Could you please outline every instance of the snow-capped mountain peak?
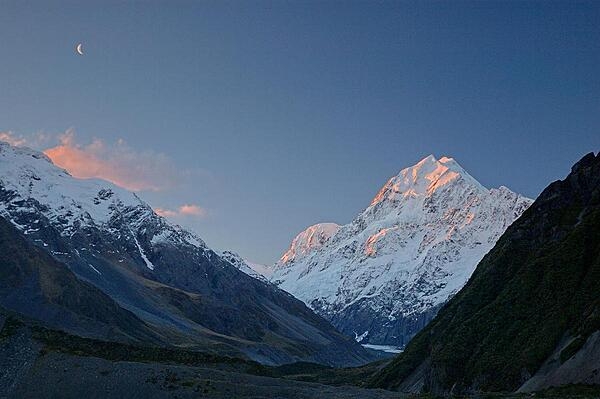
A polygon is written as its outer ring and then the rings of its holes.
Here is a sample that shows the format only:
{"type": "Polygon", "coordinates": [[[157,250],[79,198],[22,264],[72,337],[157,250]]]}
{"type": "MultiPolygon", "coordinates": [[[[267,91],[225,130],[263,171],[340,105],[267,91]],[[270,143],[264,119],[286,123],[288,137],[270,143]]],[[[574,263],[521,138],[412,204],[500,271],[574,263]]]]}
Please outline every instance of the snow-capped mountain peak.
{"type": "MultiPolygon", "coordinates": [[[[166,221],[136,195],[103,180],[74,178],[41,153],[0,143],[0,216],[15,226],[25,239],[63,264],[79,279],[94,286],[114,300],[113,307],[106,311],[112,316],[117,306],[133,313],[145,324],[141,339],[173,345],[236,353],[260,361],[276,364],[295,361],[315,361],[330,364],[357,364],[372,357],[358,345],[344,338],[328,323],[312,313],[300,302],[271,284],[248,276],[238,269],[251,273],[251,267],[237,255],[220,254],[207,247],[198,236],[166,221]]],[[[54,311],[48,312],[31,307],[26,294],[18,290],[24,300],[13,301],[13,295],[0,294],[0,305],[32,314],[36,317],[41,314],[60,329],[79,328],[70,317],[54,311]]],[[[19,276],[17,280],[34,290],[34,295],[44,288],[34,278],[19,276]]],[[[85,325],[103,337],[114,325],[97,326],[87,318],[85,325]]],[[[79,293],[72,290],[65,296],[51,288],[52,293],[71,303],[79,300],[79,293]]],[[[94,302],[80,304],[93,315],[94,302]]]]}
{"type": "Polygon", "coordinates": [[[283,265],[302,258],[321,247],[339,230],[340,226],[334,223],[318,223],[307,228],[296,236],[293,240],[288,250],[282,255],[280,262],[283,265]]]}
{"type": "MultiPolygon", "coordinates": [[[[41,224],[46,223],[56,229],[61,236],[69,237],[91,228],[121,237],[140,253],[138,257],[151,270],[155,269],[149,258],[153,246],[167,242],[205,248],[204,242],[193,233],[171,224],[154,212],[152,208],[135,194],[102,179],[76,179],[65,170],[56,166],[45,154],[25,147],[17,147],[0,141],[0,214],[26,234],[33,235],[40,230],[41,224]],[[141,240],[142,234],[146,240],[141,240]]],[[[39,237],[39,242],[43,242],[43,238],[39,237]]]]}
{"type": "Polygon", "coordinates": [[[404,169],[397,175],[388,180],[372,201],[371,206],[375,205],[385,200],[389,200],[393,201],[404,197],[419,196],[430,196],[437,190],[454,183],[458,180],[463,180],[474,187],[482,191],[488,191],[471,176],[452,158],[444,156],[438,160],[431,154],[420,161],[416,165],[404,169]]]}
{"type": "Polygon", "coordinates": [[[431,154],[388,180],[367,208],[350,223],[330,230],[330,234],[316,245],[308,245],[315,232],[315,225],[299,234],[275,266],[272,280],[285,290],[298,297],[349,335],[361,336],[370,331],[363,341],[373,344],[403,345],[435,312],[442,304],[465,284],[477,264],[511,223],[530,205],[532,201],[503,187],[488,190],[467,173],[453,158],[444,157],[437,159],[431,154]]]}

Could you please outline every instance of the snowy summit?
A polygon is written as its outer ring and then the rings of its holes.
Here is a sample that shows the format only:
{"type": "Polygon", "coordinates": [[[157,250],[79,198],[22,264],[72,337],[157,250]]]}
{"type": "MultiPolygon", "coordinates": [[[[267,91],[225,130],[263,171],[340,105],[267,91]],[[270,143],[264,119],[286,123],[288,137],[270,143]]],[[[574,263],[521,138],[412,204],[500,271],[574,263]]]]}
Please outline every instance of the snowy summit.
{"type": "Polygon", "coordinates": [[[402,346],[435,315],[437,309],[464,285],[483,256],[490,250],[507,227],[530,205],[532,201],[503,187],[488,190],[466,172],[454,159],[447,157],[437,159],[431,154],[412,167],[404,169],[383,186],[366,209],[348,225],[323,224],[312,226],[298,235],[276,265],[272,281],[305,302],[318,313],[331,320],[337,328],[365,343],[402,346]]]}

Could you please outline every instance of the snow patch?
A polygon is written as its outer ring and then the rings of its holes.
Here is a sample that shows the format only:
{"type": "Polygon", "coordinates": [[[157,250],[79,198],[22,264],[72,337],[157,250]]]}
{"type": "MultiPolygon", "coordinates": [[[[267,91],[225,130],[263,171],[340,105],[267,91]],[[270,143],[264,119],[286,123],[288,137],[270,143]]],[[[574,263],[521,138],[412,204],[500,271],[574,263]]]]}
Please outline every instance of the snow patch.
{"type": "Polygon", "coordinates": [[[384,352],[398,354],[403,352],[404,351],[400,348],[395,346],[385,345],[383,345],[363,344],[362,346],[366,348],[384,352]]]}
{"type": "Polygon", "coordinates": [[[369,332],[368,330],[366,331],[360,335],[359,336],[356,332],[355,335],[355,341],[360,343],[361,342],[368,336],[369,332]]]}
{"type": "Polygon", "coordinates": [[[280,262],[283,265],[303,258],[321,247],[339,230],[340,226],[334,223],[320,223],[309,227],[295,237],[292,242],[288,250],[282,255],[280,262]]]}
{"type": "Polygon", "coordinates": [[[103,274],[91,264],[88,265],[94,270],[94,271],[100,275],[103,274]]]}
{"type": "Polygon", "coordinates": [[[146,256],[135,235],[136,234],[133,234],[133,238],[135,243],[137,247],[141,257],[144,261],[146,265],[150,270],[154,270],[155,267],[154,266],[152,263],[146,256]]]}

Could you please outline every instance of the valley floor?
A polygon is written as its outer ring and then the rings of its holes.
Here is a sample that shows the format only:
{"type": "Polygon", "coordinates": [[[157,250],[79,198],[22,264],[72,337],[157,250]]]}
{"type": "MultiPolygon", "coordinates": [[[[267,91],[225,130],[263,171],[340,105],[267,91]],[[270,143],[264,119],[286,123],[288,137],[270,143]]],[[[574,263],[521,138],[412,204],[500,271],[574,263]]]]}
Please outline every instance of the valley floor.
{"type": "MultiPolygon", "coordinates": [[[[0,318],[0,387],[0,398],[84,398],[88,399],[103,398],[169,398],[278,399],[352,399],[431,398],[427,396],[409,395],[378,389],[364,389],[357,386],[388,361],[384,360],[360,368],[338,369],[307,363],[299,363],[276,367],[268,367],[249,361],[203,354],[137,347],[76,337],[40,327],[26,325],[14,320],[5,321],[0,318]]],[[[600,398],[600,389],[585,387],[571,387],[535,394],[535,398],[600,398]]],[[[481,394],[474,398],[510,398],[519,399],[530,398],[531,394],[481,394]]]]}
{"type": "MultiPolygon", "coordinates": [[[[51,354],[38,358],[16,386],[4,398],[81,398],[92,399],[99,398],[221,398],[225,399],[238,398],[324,399],[349,398],[365,399],[404,398],[416,399],[420,397],[381,390],[370,390],[347,386],[339,387],[238,373],[207,368],[182,366],[154,363],[114,362],[92,357],[83,357],[61,354],[51,354]]],[[[550,392],[534,396],[538,398],[597,398],[596,394],[550,392]]],[[[532,395],[509,395],[480,395],[473,397],[484,399],[503,398],[524,399],[532,395]]]]}
{"type": "Polygon", "coordinates": [[[186,357],[184,352],[164,352],[165,362],[139,359],[149,359],[156,355],[156,349],[135,347],[80,338],[42,328],[27,326],[18,321],[11,320],[3,326],[0,336],[0,398],[132,398],[240,398],[271,398],[294,399],[355,398],[376,399],[399,398],[401,394],[379,389],[364,389],[353,386],[334,386],[311,382],[296,381],[288,378],[274,378],[263,374],[293,374],[295,378],[313,378],[322,371],[335,369],[312,364],[284,366],[284,369],[264,367],[245,360],[199,354],[186,357]],[[205,355],[206,361],[199,360],[205,355]]]}
{"type": "Polygon", "coordinates": [[[399,394],[382,390],[368,390],[355,387],[338,387],[266,377],[207,368],[183,366],[156,363],[114,362],[92,357],[83,357],[61,354],[50,354],[37,359],[7,397],[12,398],[129,398],[230,398],[359,398],[372,399],[399,398],[399,394]]]}

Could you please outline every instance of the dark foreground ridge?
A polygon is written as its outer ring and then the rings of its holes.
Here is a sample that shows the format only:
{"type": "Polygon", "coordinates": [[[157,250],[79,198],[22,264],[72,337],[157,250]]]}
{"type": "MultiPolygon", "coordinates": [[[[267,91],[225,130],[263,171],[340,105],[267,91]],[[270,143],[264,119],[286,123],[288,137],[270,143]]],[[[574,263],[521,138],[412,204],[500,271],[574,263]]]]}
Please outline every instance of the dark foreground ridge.
{"type": "Polygon", "coordinates": [[[466,286],[441,310],[436,318],[410,342],[405,352],[370,380],[370,386],[411,392],[450,393],[471,393],[479,391],[530,391],[568,384],[600,384],[600,156],[590,153],[575,164],[567,178],[550,184],[533,204],[505,233],[480,263],[466,286]]]}

